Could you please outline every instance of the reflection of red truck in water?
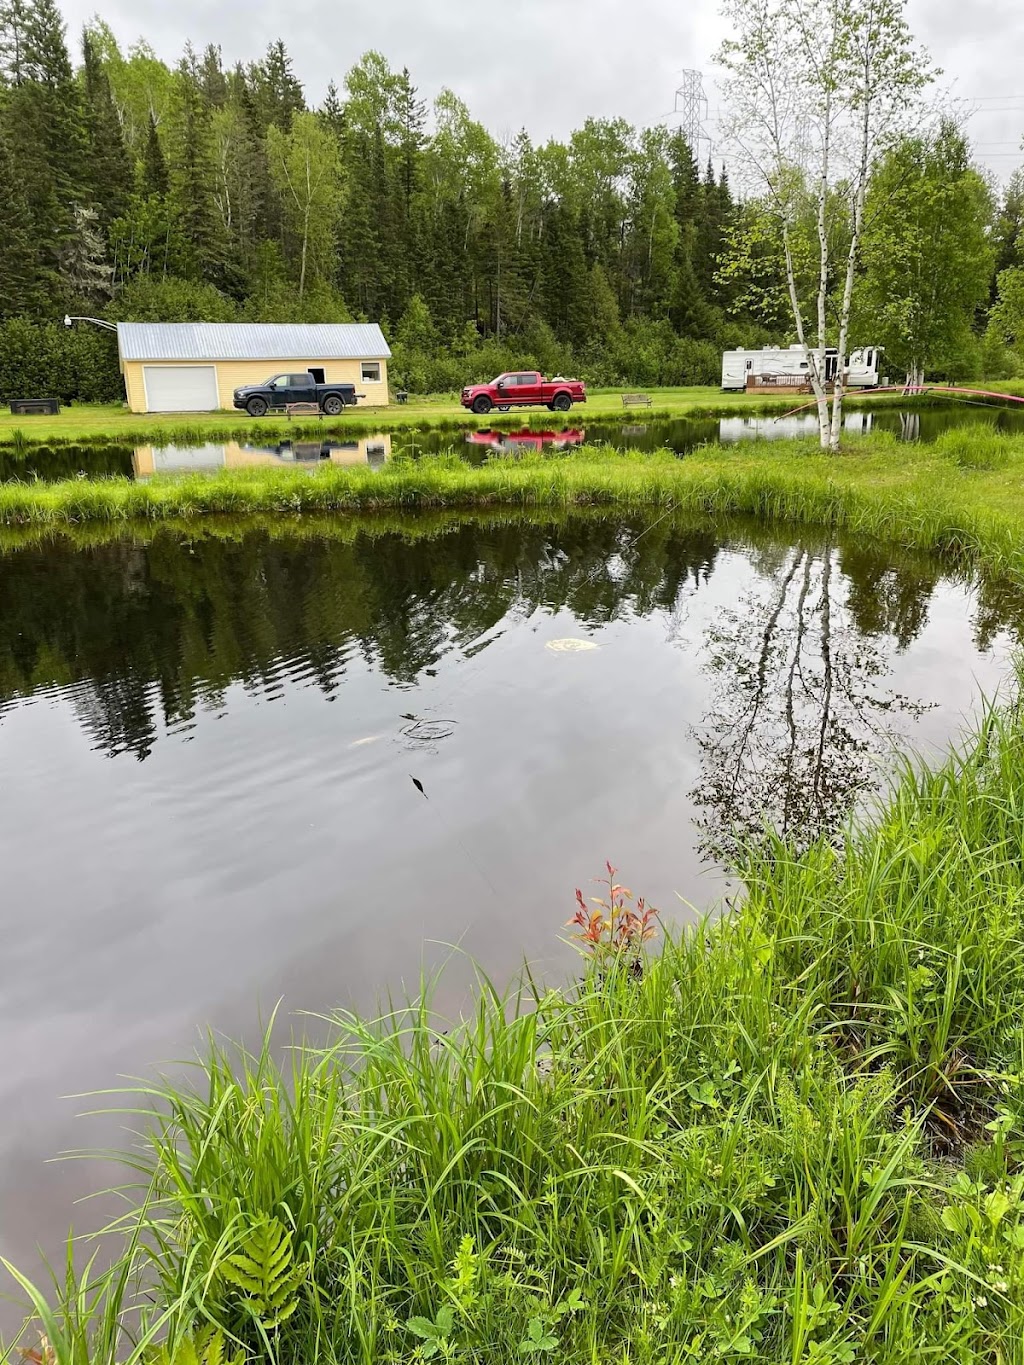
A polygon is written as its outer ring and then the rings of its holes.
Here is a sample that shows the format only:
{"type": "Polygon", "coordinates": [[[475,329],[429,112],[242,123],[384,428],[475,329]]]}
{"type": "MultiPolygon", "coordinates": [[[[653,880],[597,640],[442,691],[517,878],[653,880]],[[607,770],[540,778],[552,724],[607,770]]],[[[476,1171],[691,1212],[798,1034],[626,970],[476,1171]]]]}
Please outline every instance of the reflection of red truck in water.
{"type": "Polygon", "coordinates": [[[500,453],[512,453],[524,450],[541,451],[548,448],[557,450],[582,445],[585,439],[585,431],[577,429],[558,432],[527,430],[513,432],[505,432],[498,430],[482,430],[466,434],[466,443],[477,446],[483,446],[500,453]]]}
{"type": "Polygon", "coordinates": [[[480,415],[488,414],[496,407],[502,412],[514,407],[533,406],[545,406],[554,411],[568,412],[575,403],[587,402],[585,385],[579,380],[568,379],[558,376],[548,381],[539,372],[510,372],[499,376],[488,384],[466,386],[461,393],[461,405],[480,415]]]}

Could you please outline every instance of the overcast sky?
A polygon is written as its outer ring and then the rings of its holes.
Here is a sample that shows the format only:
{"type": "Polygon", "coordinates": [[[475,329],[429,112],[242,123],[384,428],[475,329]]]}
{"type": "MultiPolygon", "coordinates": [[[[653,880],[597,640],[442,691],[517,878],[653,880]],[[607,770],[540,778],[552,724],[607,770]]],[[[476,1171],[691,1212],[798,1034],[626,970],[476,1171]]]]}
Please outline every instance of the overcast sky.
{"type": "MultiPolygon", "coordinates": [[[[143,35],[166,61],[176,61],[187,38],[198,48],[210,42],[221,45],[226,63],[256,58],[277,36],[285,39],[311,102],[318,102],[332,76],[340,85],[347,67],[365,50],[377,47],[395,67],[408,66],[423,96],[431,100],[444,85],[451,87],[495,134],[525,126],[536,140],[565,135],[588,116],[623,116],[635,124],[658,123],[672,110],[678,74],[686,68],[703,70],[714,116],[713,54],[724,33],[717,0],[441,0],[245,0],[214,4],[205,0],[104,0],[102,14],[125,46],[143,35]]],[[[910,0],[909,13],[917,38],[927,46],[956,94],[974,111],[968,127],[981,159],[1002,179],[1024,160],[1019,148],[1024,125],[1024,4],[1017,0],[910,0]]],[[[72,40],[96,9],[96,0],[62,0],[72,40]]]]}

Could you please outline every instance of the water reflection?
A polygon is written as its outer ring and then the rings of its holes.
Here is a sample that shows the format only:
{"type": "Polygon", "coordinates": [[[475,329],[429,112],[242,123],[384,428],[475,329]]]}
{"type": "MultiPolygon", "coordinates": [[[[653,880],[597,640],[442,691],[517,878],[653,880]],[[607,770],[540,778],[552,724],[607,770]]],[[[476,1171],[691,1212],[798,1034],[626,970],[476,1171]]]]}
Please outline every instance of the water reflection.
{"type": "Polygon", "coordinates": [[[582,445],[586,439],[586,430],[573,428],[557,431],[527,429],[517,431],[484,430],[467,433],[464,439],[467,445],[497,455],[513,455],[524,452],[561,451],[582,445]]]}
{"type": "Polygon", "coordinates": [[[804,544],[770,556],[769,573],[735,605],[723,611],[708,633],[707,666],[717,681],[715,704],[694,733],[702,754],[702,779],[695,793],[708,852],[729,859],[739,839],[759,837],[767,819],[782,837],[804,844],[835,830],[855,797],[878,780],[878,755],[887,751],[896,716],[920,717],[926,705],[887,686],[890,668],[876,637],[888,632],[906,649],[925,624],[928,602],[940,575],[923,568],[911,578],[868,559],[845,564],[829,538],[813,550],[804,544]],[[877,590],[880,577],[892,581],[898,610],[889,620],[877,590]]]}
{"type": "MultiPolygon", "coordinates": [[[[561,980],[574,960],[559,938],[572,894],[610,856],[666,915],[713,902],[725,885],[712,856],[759,812],[798,832],[833,828],[884,762],[890,741],[944,745],[984,691],[994,692],[1024,625],[1020,598],[946,575],[936,561],[822,535],[596,513],[531,521],[503,512],[492,519],[425,518],[399,523],[277,522],[263,529],[201,525],[191,539],[164,527],[147,543],[39,544],[0,556],[0,860],[4,869],[0,974],[0,1106],[33,1121],[0,1129],[0,1254],[31,1270],[36,1245],[59,1257],[74,1199],[103,1181],[84,1163],[44,1164],[60,1148],[124,1146],[123,1132],[80,1124],[56,1097],[109,1087],[165,1058],[187,1056],[205,1026],[251,1042],[275,1001],[303,1010],[372,1009],[387,990],[400,996],[461,949],[502,982],[528,958],[541,978],[561,980]],[[548,649],[548,644],[584,639],[588,650],[548,649]]],[[[460,1009],[472,972],[456,953],[439,1009],[460,1009]]]]}
{"type": "Polygon", "coordinates": [[[282,466],[326,462],[349,466],[363,464],[376,468],[382,466],[391,455],[391,437],[385,433],[342,442],[331,440],[300,441],[284,440],[276,444],[260,445],[231,442],[190,445],[142,446],[134,449],[132,467],[135,478],[142,479],[157,474],[209,471],[226,468],[282,466]]]}
{"type": "MultiPolygon", "coordinates": [[[[647,530],[643,521],[595,516],[553,523],[514,519],[493,527],[467,520],[438,534],[269,535],[157,534],[149,545],[122,543],[76,550],[60,542],[7,554],[0,577],[0,708],[45,689],[66,687],[81,723],[98,749],[147,757],[161,728],[190,721],[198,708],[219,709],[233,683],[273,692],[293,667],[330,697],[341,684],[355,655],[398,685],[414,686],[455,651],[487,649],[495,631],[544,613],[569,612],[586,630],[659,613],[676,622],[682,601],[723,576],[737,584],[694,645],[719,686],[710,727],[700,741],[724,777],[732,810],[746,822],[766,807],[780,773],[793,771],[797,749],[812,759],[815,809],[835,804],[822,788],[828,743],[857,732],[846,748],[864,750],[876,725],[870,714],[894,705],[894,693],[872,693],[870,683],[892,667],[879,642],[905,652],[926,627],[930,600],[943,579],[940,563],[927,556],[894,557],[871,547],[805,534],[795,547],[769,529],[744,526],[745,572],[717,531],[669,520],[647,530]],[[804,741],[807,705],[824,706],[817,742],[804,741]],[[771,738],[781,726],[789,738],[785,757],[771,738]],[[840,703],[859,711],[859,721],[835,717],[840,703]],[[725,763],[723,747],[739,741],[739,754],[725,763]]],[[[1022,619],[1017,599],[981,584],[974,607],[974,643],[981,650],[1022,619]]],[[[785,829],[811,818],[795,796],[779,807],[785,829]]]]}
{"type": "MultiPolygon", "coordinates": [[[[562,426],[548,420],[535,426],[526,421],[517,429],[404,431],[339,439],[253,443],[226,442],[130,447],[105,444],[0,450],[0,480],[52,480],[79,477],[148,477],[155,473],[193,471],[257,465],[367,464],[374,468],[399,455],[413,459],[455,451],[471,463],[532,451],[557,453],[586,443],[642,451],[669,450],[682,457],[706,444],[781,439],[816,434],[818,417],[811,411],[781,418],[738,414],[716,418],[688,418],[626,422],[606,417],[589,418],[585,429],[570,422],[562,426]]],[[[1024,412],[963,404],[905,410],[890,407],[846,412],[845,429],[850,436],[881,431],[907,441],[931,441],[949,428],[982,423],[1007,432],[1024,432],[1024,412]]]]}

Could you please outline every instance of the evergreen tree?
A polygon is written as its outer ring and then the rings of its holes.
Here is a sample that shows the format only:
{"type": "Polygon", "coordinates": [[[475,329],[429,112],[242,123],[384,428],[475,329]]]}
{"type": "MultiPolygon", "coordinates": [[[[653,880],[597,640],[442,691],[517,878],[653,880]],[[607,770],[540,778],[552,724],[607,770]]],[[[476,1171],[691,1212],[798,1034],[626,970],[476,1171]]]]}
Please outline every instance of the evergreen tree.
{"type": "Polygon", "coordinates": [[[26,196],[24,179],[12,156],[6,127],[4,107],[0,104],[0,183],[5,187],[0,197],[0,318],[41,312],[45,306],[45,294],[40,288],[39,244],[34,233],[32,209],[26,196]]]}
{"type": "Polygon", "coordinates": [[[104,306],[111,296],[111,268],[107,259],[107,241],[96,209],[76,206],[72,231],[62,248],[60,258],[60,270],[64,296],[75,309],[94,309],[104,306]]]}
{"type": "Polygon", "coordinates": [[[55,188],[61,199],[74,200],[82,195],[87,150],[81,102],[66,43],[66,28],[55,0],[32,0],[25,10],[25,63],[28,80],[39,88],[40,96],[37,107],[40,119],[36,132],[53,175],[55,188]]]}
{"type": "Polygon", "coordinates": [[[18,86],[28,77],[27,30],[31,0],[0,0],[0,85],[18,86]]]}
{"type": "Polygon", "coordinates": [[[328,85],[323,105],[319,111],[321,119],[326,127],[333,133],[340,143],[344,128],[344,108],[337,85],[332,79],[328,85]]]}
{"type": "Polygon", "coordinates": [[[125,211],[131,186],[131,168],[109,82],[95,47],[87,32],[83,39],[83,79],[85,99],[86,129],[89,151],[86,166],[88,186],[91,200],[97,207],[100,222],[105,230],[125,211]]]}
{"type": "Polygon", "coordinates": [[[221,48],[210,43],[205,49],[197,73],[198,83],[204,97],[212,109],[222,108],[227,102],[229,92],[228,81],[223,70],[221,48]]]}
{"type": "Polygon", "coordinates": [[[719,293],[718,264],[723,248],[728,219],[732,203],[723,166],[722,183],[717,182],[713,165],[709,157],[701,187],[694,266],[698,281],[706,299],[715,300],[719,293]]]}
{"type": "Polygon", "coordinates": [[[150,113],[146,140],[141,168],[140,187],[143,195],[165,197],[169,188],[169,176],[154,115],[150,113]]]}
{"type": "Polygon", "coordinates": [[[19,180],[15,215],[29,222],[35,268],[29,295],[36,300],[48,299],[51,306],[60,306],[60,255],[73,229],[74,206],[84,198],[85,145],[79,93],[65,43],[65,29],[53,0],[5,0],[0,12],[0,47],[8,89],[2,99],[6,155],[19,180]]]}
{"type": "Polygon", "coordinates": [[[216,166],[213,152],[212,113],[200,87],[194,53],[186,48],[186,54],[179,63],[169,124],[169,207],[181,234],[182,252],[174,266],[186,279],[205,280],[220,288],[225,286],[231,274],[215,203],[216,166]]]}
{"type": "Polygon", "coordinates": [[[248,77],[254,96],[254,103],[262,135],[273,124],[284,132],[289,132],[295,114],[304,111],[306,106],[301,84],[295,76],[291,59],[282,40],[270,43],[265,58],[249,67],[248,77]]]}

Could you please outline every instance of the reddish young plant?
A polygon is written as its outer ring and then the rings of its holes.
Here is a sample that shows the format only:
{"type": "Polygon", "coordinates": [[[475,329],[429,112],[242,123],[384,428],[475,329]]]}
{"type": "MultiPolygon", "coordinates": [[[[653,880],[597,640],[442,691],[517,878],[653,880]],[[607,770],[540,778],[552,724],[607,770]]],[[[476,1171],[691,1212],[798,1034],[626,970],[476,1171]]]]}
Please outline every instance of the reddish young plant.
{"type": "Polygon", "coordinates": [[[606,865],[607,876],[595,879],[596,883],[606,889],[606,895],[591,897],[589,906],[580,888],[576,889],[577,912],[566,926],[577,929],[572,938],[580,944],[584,952],[593,957],[628,957],[635,966],[641,962],[643,947],[657,933],[655,921],[659,913],[641,897],[635,903],[632,891],[616,882],[617,870],[609,861],[606,865]]]}

